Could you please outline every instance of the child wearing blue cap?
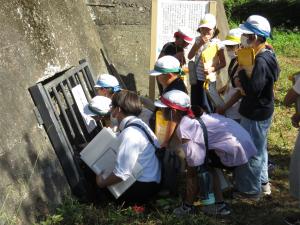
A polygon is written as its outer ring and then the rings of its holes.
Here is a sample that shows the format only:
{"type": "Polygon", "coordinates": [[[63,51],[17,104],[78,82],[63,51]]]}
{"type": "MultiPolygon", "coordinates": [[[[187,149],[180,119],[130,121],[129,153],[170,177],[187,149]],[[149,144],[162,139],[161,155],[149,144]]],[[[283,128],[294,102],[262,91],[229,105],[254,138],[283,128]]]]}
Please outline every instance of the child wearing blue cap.
{"type": "Polygon", "coordinates": [[[238,75],[234,80],[235,86],[243,89],[244,93],[240,105],[239,112],[241,115],[241,124],[249,133],[258,151],[256,155],[246,164],[237,170],[235,175],[237,179],[236,187],[238,191],[235,196],[246,198],[259,198],[261,194],[270,195],[271,191],[268,174],[268,162],[267,139],[269,127],[270,127],[274,110],[274,94],[273,92],[274,84],[278,79],[280,70],[274,52],[269,49],[266,44],[266,39],[271,37],[271,29],[269,21],[264,17],[257,15],[253,15],[248,17],[247,21],[238,27],[242,30],[241,43],[243,47],[253,48],[255,55],[255,59],[253,69],[250,75],[247,74],[244,68],[238,68],[238,75]]]}
{"type": "Polygon", "coordinates": [[[112,98],[112,95],[115,93],[120,91],[121,89],[118,80],[113,76],[109,74],[102,74],[98,76],[96,83],[94,86],[94,87],[96,91],[97,95],[104,96],[110,98],[112,98]]]}

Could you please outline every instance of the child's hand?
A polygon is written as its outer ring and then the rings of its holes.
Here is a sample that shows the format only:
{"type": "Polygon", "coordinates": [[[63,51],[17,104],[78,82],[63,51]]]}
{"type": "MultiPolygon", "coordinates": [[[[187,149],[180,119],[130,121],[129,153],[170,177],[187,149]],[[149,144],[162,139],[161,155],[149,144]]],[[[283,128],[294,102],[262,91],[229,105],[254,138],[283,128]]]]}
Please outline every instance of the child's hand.
{"type": "Polygon", "coordinates": [[[203,37],[204,36],[200,36],[196,38],[195,43],[198,47],[200,47],[209,41],[205,36],[203,37]]]}
{"type": "Polygon", "coordinates": [[[96,176],[96,181],[97,185],[101,188],[104,188],[105,186],[103,184],[104,179],[102,175],[104,173],[100,173],[100,174],[96,176]]]}
{"type": "Polygon", "coordinates": [[[216,68],[212,67],[207,67],[209,68],[205,68],[204,71],[204,75],[207,76],[211,73],[215,71],[213,70],[216,68]]]}
{"type": "Polygon", "coordinates": [[[234,83],[235,87],[240,88],[242,87],[240,80],[238,76],[234,77],[234,83]]]}

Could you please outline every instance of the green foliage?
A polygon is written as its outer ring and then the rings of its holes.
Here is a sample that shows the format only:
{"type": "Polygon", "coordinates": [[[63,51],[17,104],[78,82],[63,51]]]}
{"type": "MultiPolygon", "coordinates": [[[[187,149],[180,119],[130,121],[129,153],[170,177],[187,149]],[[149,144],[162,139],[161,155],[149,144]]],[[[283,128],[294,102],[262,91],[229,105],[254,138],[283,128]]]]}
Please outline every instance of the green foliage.
{"type": "Polygon", "coordinates": [[[267,41],[271,44],[272,44],[277,54],[280,55],[287,57],[300,57],[300,32],[282,31],[283,30],[274,29],[273,31],[273,35],[274,39],[267,41]]]}
{"type": "Polygon", "coordinates": [[[300,1],[296,0],[224,0],[224,5],[226,13],[228,20],[236,23],[240,23],[244,21],[249,16],[254,14],[259,15],[265,16],[270,22],[273,27],[280,27],[283,29],[297,31],[299,30],[300,18],[299,9],[300,11],[300,1]]]}
{"type": "Polygon", "coordinates": [[[63,219],[62,215],[56,214],[57,215],[48,216],[46,220],[42,222],[41,221],[41,225],[55,225],[62,224],[60,223],[64,220],[63,219]]]}
{"type": "Polygon", "coordinates": [[[224,0],[224,4],[225,10],[228,20],[228,21],[232,21],[234,20],[234,16],[233,18],[232,13],[234,8],[242,5],[250,1],[251,0],[224,0]]]}

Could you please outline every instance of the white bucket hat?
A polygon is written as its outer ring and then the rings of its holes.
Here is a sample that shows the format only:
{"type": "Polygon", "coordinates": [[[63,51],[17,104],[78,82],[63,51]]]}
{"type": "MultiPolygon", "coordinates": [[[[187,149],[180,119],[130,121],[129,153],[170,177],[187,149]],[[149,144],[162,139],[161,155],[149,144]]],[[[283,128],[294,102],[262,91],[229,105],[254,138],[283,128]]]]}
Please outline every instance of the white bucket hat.
{"type": "Polygon", "coordinates": [[[121,90],[118,80],[113,76],[109,74],[102,74],[98,76],[96,83],[94,86],[96,88],[112,88],[114,93],[121,90]]]}
{"type": "Polygon", "coordinates": [[[266,38],[271,37],[271,29],[269,21],[264,17],[257,15],[253,15],[248,17],[245,23],[241,24],[240,25],[239,27],[242,31],[242,33],[247,34],[255,34],[266,38]]]}
{"type": "Polygon", "coordinates": [[[190,44],[194,43],[193,42],[193,36],[194,36],[192,32],[188,29],[184,27],[180,28],[179,27],[178,32],[177,30],[174,34],[174,37],[177,37],[181,38],[186,42],[190,44]]]}
{"type": "Polygon", "coordinates": [[[235,29],[231,29],[226,37],[224,41],[222,41],[222,44],[225,45],[237,45],[241,43],[241,36],[242,32],[241,29],[237,28],[233,28],[235,29]]]}
{"type": "Polygon", "coordinates": [[[194,117],[194,115],[190,107],[190,97],[184,92],[177,90],[174,90],[167,92],[161,96],[159,100],[155,101],[154,105],[160,108],[170,108],[186,112],[188,116],[193,117],[194,117]]]}
{"type": "Polygon", "coordinates": [[[213,14],[207,13],[209,14],[205,14],[203,18],[201,20],[199,24],[198,29],[204,27],[211,29],[214,29],[216,26],[216,18],[213,14]]]}
{"type": "Polygon", "coordinates": [[[95,96],[91,101],[89,104],[84,107],[84,113],[90,116],[105,115],[109,113],[111,106],[111,99],[107,97],[103,96],[95,96]]]}
{"type": "Polygon", "coordinates": [[[157,76],[162,74],[175,73],[181,73],[182,71],[181,67],[180,66],[180,62],[175,57],[167,55],[160,58],[156,61],[154,68],[154,70],[152,70],[148,73],[152,76],[157,76]]]}

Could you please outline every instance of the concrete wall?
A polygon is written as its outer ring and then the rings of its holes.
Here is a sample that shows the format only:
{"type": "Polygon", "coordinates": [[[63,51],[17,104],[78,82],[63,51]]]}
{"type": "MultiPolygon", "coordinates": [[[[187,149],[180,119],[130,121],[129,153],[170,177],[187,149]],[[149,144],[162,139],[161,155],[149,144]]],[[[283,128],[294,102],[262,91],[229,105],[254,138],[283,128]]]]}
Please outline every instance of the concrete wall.
{"type": "Polygon", "coordinates": [[[0,25],[1,29],[0,36],[0,126],[1,130],[0,137],[0,174],[1,178],[0,187],[0,224],[31,224],[36,216],[47,213],[51,207],[61,200],[61,196],[69,190],[60,165],[43,128],[39,128],[32,110],[34,105],[27,89],[43,76],[72,65],[78,65],[78,60],[88,57],[95,73],[106,72],[99,50],[102,46],[99,35],[91,18],[87,8],[82,0],[0,0],[0,25]]]}
{"type": "MultiPolygon", "coordinates": [[[[101,39],[105,46],[105,49],[110,59],[115,65],[120,73],[124,74],[133,73],[137,82],[137,89],[143,94],[148,94],[148,74],[150,61],[151,13],[151,0],[86,0],[88,6],[92,9],[94,21],[98,25],[98,29],[101,35],[101,39]]],[[[228,24],[222,0],[217,0],[217,22],[221,33],[220,38],[223,38],[226,34],[228,30],[228,24]]]]}

